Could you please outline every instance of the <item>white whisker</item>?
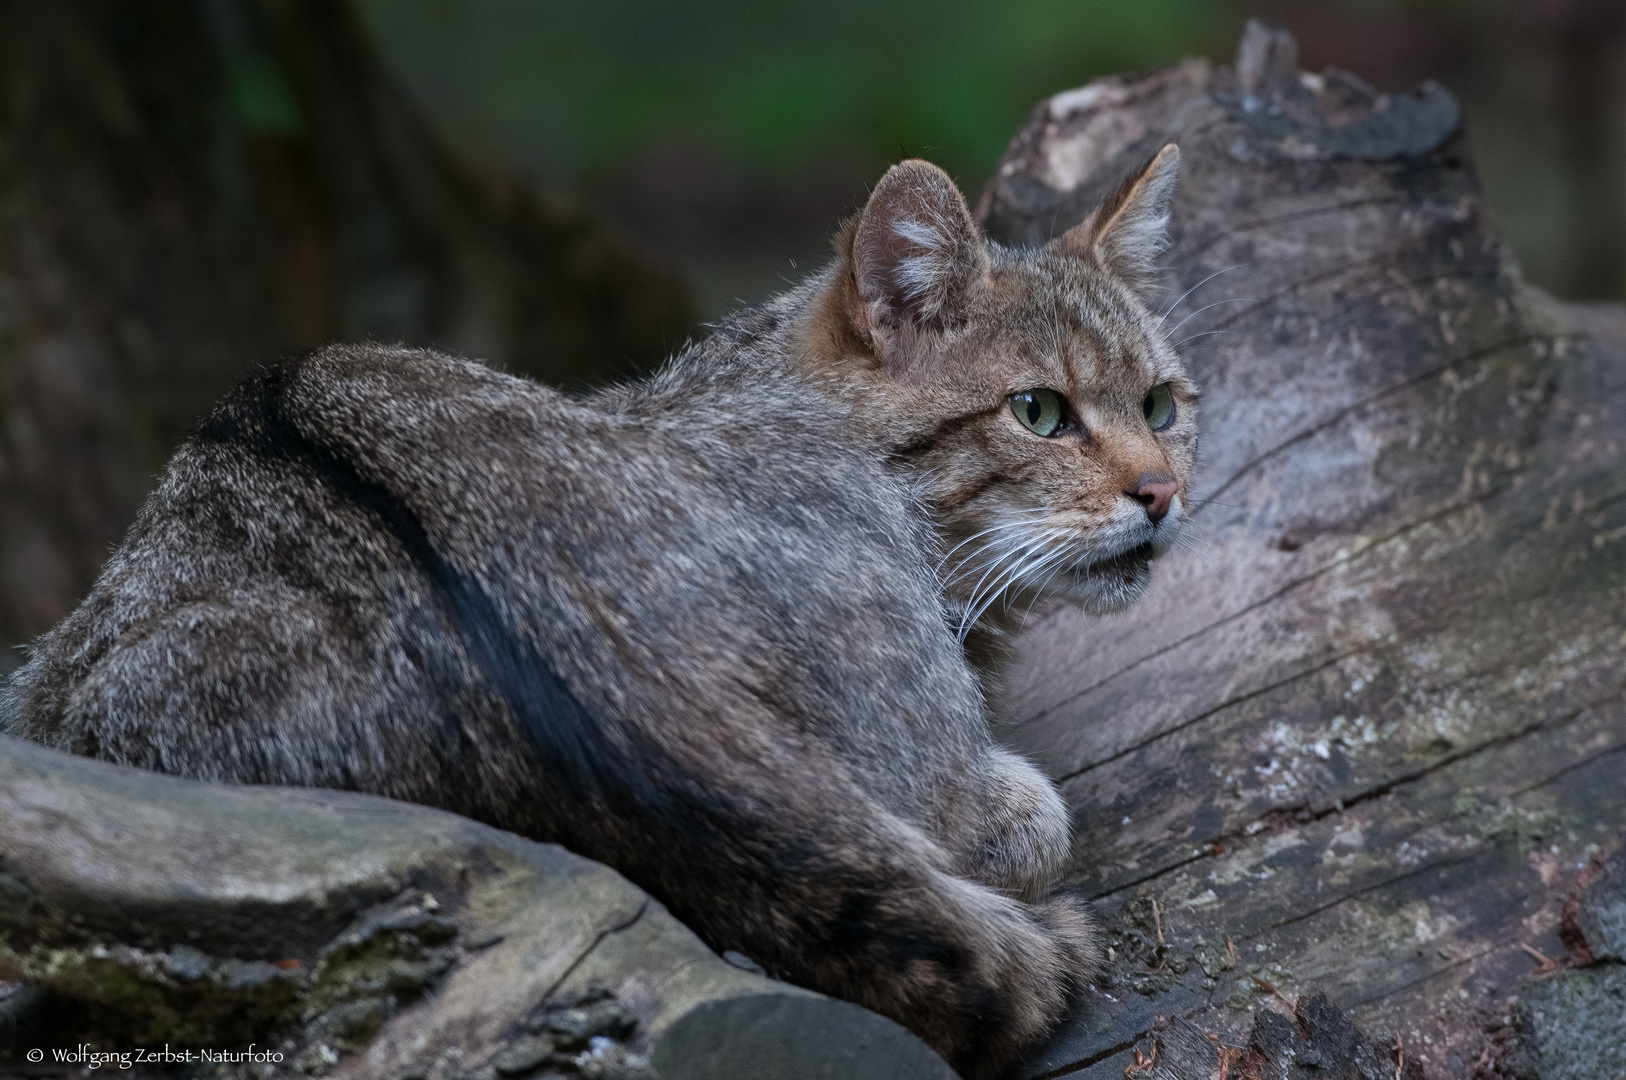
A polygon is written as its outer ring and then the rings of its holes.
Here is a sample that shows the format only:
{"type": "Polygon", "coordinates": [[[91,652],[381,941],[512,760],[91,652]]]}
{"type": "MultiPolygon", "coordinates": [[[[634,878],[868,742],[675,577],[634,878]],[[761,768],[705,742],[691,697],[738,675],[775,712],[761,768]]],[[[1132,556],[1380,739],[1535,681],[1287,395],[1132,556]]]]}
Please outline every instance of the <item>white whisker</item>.
{"type": "MultiPolygon", "coordinates": [[[[939,574],[950,558],[959,550],[981,538],[1011,527],[1009,523],[1001,523],[979,532],[962,541],[943,555],[938,564],[937,570],[939,574]]],[[[965,565],[963,560],[961,565],[965,565]]]]}
{"type": "Polygon", "coordinates": [[[948,551],[939,561],[939,571],[955,553],[967,545],[985,536],[1003,532],[1030,529],[1035,521],[1051,512],[1040,508],[1011,512],[1020,515],[1020,520],[999,522],[967,538],[948,551]]]}
{"type": "MultiPolygon", "coordinates": [[[[1070,545],[1064,545],[1055,549],[1033,567],[1031,573],[1036,578],[1042,571],[1045,576],[1029,588],[1030,600],[1022,616],[1024,622],[1031,613],[1032,608],[1056,574],[1067,565],[1065,557],[1069,554],[1070,545]]],[[[1007,611],[1009,601],[1007,596],[1007,611]]]]}
{"type": "Polygon", "coordinates": [[[1020,553],[1024,546],[1020,540],[1007,539],[1002,535],[972,552],[959,562],[945,581],[946,588],[964,580],[974,573],[983,572],[978,584],[979,588],[990,572],[1014,554],[1020,553]]]}
{"type": "Polygon", "coordinates": [[[1228,333],[1226,330],[1214,330],[1192,335],[1171,346],[1172,348],[1177,349],[1190,341],[1195,340],[1200,337],[1228,333]]]}
{"type": "Polygon", "coordinates": [[[1215,307],[1230,303],[1243,302],[1255,302],[1250,298],[1235,298],[1226,300],[1217,301],[1200,308],[1188,315],[1172,328],[1165,332],[1165,336],[1171,336],[1193,318],[1205,311],[1215,307]]]}
{"type": "Polygon", "coordinates": [[[978,582],[964,610],[957,636],[962,643],[969,632],[996,601],[1005,596],[1008,604],[1010,588],[1026,574],[1045,564],[1055,553],[1052,545],[1070,531],[1061,526],[1052,526],[1041,530],[1030,542],[1015,549],[1014,554],[1019,556],[1016,562],[996,573],[996,569],[1010,558],[1013,552],[1007,552],[1001,555],[978,582]]]}
{"type": "Polygon", "coordinates": [[[1216,277],[1240,267],[1245,264],[1236,264],[1211,274],[1200,281],[1185,292],[1168,308],[1158,320],[1157,326],[1160,330],[1167,318],[1186,298],[1209,281],[1216,277]]]}
{"type": "MultiPolygon", "coordinates": [[[[970,629],[980,617],[982,612],[981,600],[984,593],[984,585],[989,579],[1006,561],[1014,557],[1020,562],[1025,553],[1023,547],[1019,546],[1001,553],[989,565],[970,592],[957,634],[958,639],[963,642],[970,629]]],[[[995,584],[1005,575],[1001,572],[994,579],[995,584]]],[[[995,592],[991,585],[990,592],[995,592]]]]}
{"type": "Polygon", "coordinates": [[[1033,598],[1030,602],[1027,611],[1031,612],[1033,605],[1059,573],[1070,568],[1076,568],[1076,556],[1074,551],[1075,543],[1069,542],[1058,548],[1056,564],[1033,590],[1033,598]]]}
{"type": "MultiPolygon", "coordinates": [[[[989,574],[993,574],[1007,560],[1023,556],[1024,547],[1019,542],[1017,546],[1001,552],[984,570],[976,585],[971,587],[971,607],[976,607],[977,599],[982,593],[982,585],[985,581],[989,581],[989,574]]],[[[959,635],[963,640],[970,623],[961,623],[959,630],[959,635]]],[[[979,609],[976,616],[972,616],[971,623],[977,620],[982,614],[979,609]]],[[[999,577],[992,580],[997,582],[999,577]]]]}
{"type": "Polygon", "coordinates": [[[1175,539],[1174,548],[1188,551],[1211,567],[1217,554],[1211,542],[1193,535],[1186,531],[1182,531],[1175,539]]]}

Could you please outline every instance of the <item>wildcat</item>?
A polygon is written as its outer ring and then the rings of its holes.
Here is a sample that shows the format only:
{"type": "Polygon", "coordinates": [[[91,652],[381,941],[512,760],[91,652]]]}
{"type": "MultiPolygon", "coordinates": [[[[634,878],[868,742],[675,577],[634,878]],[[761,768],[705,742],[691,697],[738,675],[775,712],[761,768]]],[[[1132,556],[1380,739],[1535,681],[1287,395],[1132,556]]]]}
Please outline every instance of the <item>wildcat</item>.
{"type": "Polygon", "coordinates": [[[465,360],[392,346],[332,346],[258,373],[229,396],[182,447],[85,603],[33,646],[0,707],[9,731],[67,751],[205,780],[349,788],[442,807],[606,862],[658,897],[717,949],[739,949],[798,983],[861,1003],[911,1027],[968,1077],[994,1075],[1050,1028],[1100,960],[1090,916],[1075,898],[1045,894],[1069,841],[1066,806],[1039,770],[991,741],[976,665],[994,666],[1021,607],[1054,596],[1103,612],[1133,601],[1179,529],[1195,438],[1195,392],[1140,296],[1163,236],[1179,152],[1169,146],[1088,220],[1037,251],[985,244],[952,180],[921,160],[893,166],[840,235],[831,267],[760,309],[737,314],[649,379],[574,398],[465,360]]]}

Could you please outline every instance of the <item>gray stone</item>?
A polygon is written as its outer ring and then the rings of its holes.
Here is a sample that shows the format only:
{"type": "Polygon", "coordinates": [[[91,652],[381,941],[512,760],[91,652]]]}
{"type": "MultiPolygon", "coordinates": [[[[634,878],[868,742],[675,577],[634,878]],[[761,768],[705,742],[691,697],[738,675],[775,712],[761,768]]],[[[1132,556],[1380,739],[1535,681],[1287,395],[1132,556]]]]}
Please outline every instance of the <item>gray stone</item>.
{"type": "Polygon", "coordinates": [[[595,1036],[624,1037],[634,1029],[637,1019],[625,1006],[613,999],[546,1013],[539,1022],[539,1029],[559,1036],[560,1045],[569,1048],[581,1046],[595,1036]]]}
{"type": "Polygon", "coordinates": [[[213,962],[209,956],[200,950],[184,945],[176,945],[168,951],[167,970],[170,976],[174,978],[195,980],[206,976],[213,968],[213,962]]]}
{"type": "Polygon", "coordinates": [[[1626,966],[1611,963],[1568,972],[1537,982],[1522,994],[1515,1016],[1515,1026],[1519,1036],[1518,1074],[1528,1080],[1621,1080],[1626,1071],[1626,966]]]}
{"type": "Polygon", "coordinates": [[[558,1047],[551,1035],[529,1037],[518,1041],[494,1059],[493,1066],[498,1074],[504,1076],[522,1075],[536,1069],[548,1060],[558,1047]]]}
{"type": "Polygon", "coordinates": [[[1595,960],[1626,962],[1626,876],[1618,866],[1612,876],[1595,884],[1582,899],[1576,917],[1576,924],[1595,960]]]}
{"type": "Polygon", "coordinates": [[[694,1008],[668,1030],[656,1047],[651,1063],[662,1080],[955,1080],[956,1074],[926,1045],[896,1023],[853,1004],[826,998],[810,1001],[800,995],[777,997],[770,994],[708,1002],[694,1008]]]}
{"type": "Polygon", "coordinates": [[[5,855],[5,887],[0,889],[0,979],[29,984],[0,996],[0,1074],[36,1045],[72,1045],[87,1033],[141,1030],[149,1043],[268,1042],[267,1035],[290,1039],[281,1076],[299,1069],[369,1080],[497,1075],[500,1066],[518,1076],[522,1045],[537,1067],[559,1065],[607,1080],[646,1076],[648,1052],[673,1028],[714,1067],[737,1059],[741,1073],[678,1071],[670,1077],[752,1075],[753,1062],[784,1060],[783,1076],[838,1076],[854,1056],[905,1077],[944,1079],[953,1075],[915,1036],[879,1015],[740,970],[717,956],[655,901],[605,866],[437,810],[348,793],[206,784],[116,767],[0,737],[0,849],[5,855]]]}
{"type": "Polygon", "coordinates": [[[766,971],[763,967],[750,957],[736,950],[725,950],[721,955],[724,960],[732,966],[754,974],[765,975],[766,971]]]}

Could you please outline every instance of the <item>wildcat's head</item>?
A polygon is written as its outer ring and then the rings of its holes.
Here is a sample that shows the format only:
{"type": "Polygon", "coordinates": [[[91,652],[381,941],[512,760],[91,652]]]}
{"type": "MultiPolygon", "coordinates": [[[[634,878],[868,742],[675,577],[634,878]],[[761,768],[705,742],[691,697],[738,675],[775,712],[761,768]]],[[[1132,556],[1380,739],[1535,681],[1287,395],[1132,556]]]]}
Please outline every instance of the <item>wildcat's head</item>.
{"type": "Polygon", "coordinates": [[[879,183],[861,214],[837,237],[839,260],[825,281],[810,360],[840,367],[855,390],[859,414],[896,456],[914,466],[945,545],[943,575],[950,600],[963,611],[961,630],[1005,627],[1041,596],[1069,600],[1096,614],[1119,610],[1139,597],[1150,582],[1149,562],[1171,548],[1184,520],[1196,438],[1196,390],[1143,297],[1161,247],[1180,154],[1171,144],[1087,220],[1040,249],[1013,250],[983,241],[961,194],[942,170],[918,159],[895,165],[879,183]]]}

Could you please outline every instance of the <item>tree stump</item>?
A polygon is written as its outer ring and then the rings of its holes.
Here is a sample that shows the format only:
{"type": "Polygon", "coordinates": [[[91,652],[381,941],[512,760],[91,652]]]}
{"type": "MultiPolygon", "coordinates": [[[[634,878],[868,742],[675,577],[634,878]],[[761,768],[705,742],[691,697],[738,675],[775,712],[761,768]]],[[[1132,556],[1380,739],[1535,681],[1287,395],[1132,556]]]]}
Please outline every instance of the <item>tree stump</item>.
{"type": "Polygon", "coordinates": [[[1626,308],[1558,304],[1526,285],[1483,210],[1454,102],[1442,88],[1383,96],[1346,73],[1300,74],[1286,32],[1250,24],[1234,72],[1194,60],[1145,78],[1107,78],[1045,101],[1013,144],[980,207],[990,237],[1037,243],[1068,228],[1165,141],[1178,141],[1184,158],[1167,262],[1167,324],[1202,389],[1202,455],[1186,546],[1158,564],[1147,600],[1107,620],[1059,610],[1036,620],[1004,682],[1006,738],[1041,761],[1073,806],[1077,831],[1067,881],[1098,905],[1113,936],[1118,971],[1022,1075],[1121,1078],[1161,1013],[1224,1034],[1314,988],[1430,1077],[1503,1076],[1515,1003],[1546,974],[1585,961],[1559,938],[1567,895],[1626,835],[1626,308]]]}

